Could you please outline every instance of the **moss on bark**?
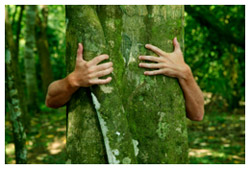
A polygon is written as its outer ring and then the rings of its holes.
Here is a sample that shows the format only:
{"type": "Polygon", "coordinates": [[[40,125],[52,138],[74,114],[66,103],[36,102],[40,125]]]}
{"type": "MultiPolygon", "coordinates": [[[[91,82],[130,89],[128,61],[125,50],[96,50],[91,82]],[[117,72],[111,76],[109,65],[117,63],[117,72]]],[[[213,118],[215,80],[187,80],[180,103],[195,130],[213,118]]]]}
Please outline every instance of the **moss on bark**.
{"type": "MultiPolygon", "coordinates": [[[[122,103],[114,80],[110,84],[106,85],[94,86],[91,88],[92,94],[93,99],[97,113],[104,140],[104,142],[109,163],[136,163],[136,159],[134,153],[133,145],[122,103]],[[116,107],[114,110],[113,106],[116,107]]],[[[74,34],[70,34],[71,37],[68,39],[74,38],[74,39],[78,38],[76,42],[82,42],[84,45],[84,52],[85,60],[90,60],[100,54],[108,52],[105,39],[103,30],[98,17],[95,9],[91,6],[67,6],[67,17],[69,24],[67,31],[68,33],[71,29],[71,33],[75,32],[74,34]],[[72,32],[71,28],[74,29],[72,32]]]]}
{"type": "MultiPolygon", "coordinates": [[[[183,6],[135,6],[123,5],[121,6],[67,6],[67,51],[67,55],[68,73],[72,71],[75,63],[75,55],[78,42],[83,42],[84,46],[84,59],[89,60],[98,55],[106,53],[110,56],[110,60],[114,63],[114,71],[112,74],[113,79],[111,83],[104,85],[95,86],[91,87],[93,103],[89,102],[90,97],[85,97],[84,101],[95,105],[95,109],[99,120],[101,130],[104,140],[97,139],[104,142],[109,163],[187,163],[187,157],[188,147],[187,140],[186,119],[183,94],[178,83],[177,79],[167,77],[162,75],[152,76],[143,76],[144,69],[138,67],[139,61],[137,56],[146,54],[155,55],[144,47],[146,43],[150,43],[168,52],[172,52],[173,48],[172,39],[177,36],[183,49],[183,6]]],[[[77,100],[84,96],[79,95],[80,90],[76,95],[80,97],[73,97],[68,108],[72,110],[76,107],[81,106],[82,102],[77,100]]],[[[72,119],[68,118],[68,123],[75,120],[72,119]]],[[[84,122],[87,120],[80,117],[84,122]]],[[[75,142],[77,139],[77,135],[75,135],[75,142]]]]}
{"type": "Polygon", "coordinates": [[[27,162],[27,158],[26,139],[26,135],[22,122],[22,112],[20,108],[20,104],[18,96],[18,91],[16,85],[14,81],[14,68],[11,54],[9,50],[7,48],[5,55],[6,59],[6,75],[7,73],[6,79],[7,83],[8,93],[6,93],[9,97],[7,105],[8,105],[8,109],[10,110],[10,118],[12,125],[14,142],[15,144],[15,149],[16,163],[19,164],[26,164],[27,162]]]}
{"type": "MultiPolygon", "coordinates": [[[[67,163],[81,163],[90,164],[107,163],[107,160],[101,131],[96,112],[93,105],[89,89],[85,88],[81,88],[73,95],[70,101],[67,105],[67,163]]],[[[71,17],[75,15],[70,13],[75,11],[68,6],[67,5],[66,16],[67,27],[66,36],[66,44],[67,46],[66,53],[67,73],[71,73],[74,69],[76,57],[77,45],[79,36],[82,36],[82,32],[78,30],[78,27],[72,22],[71,17]]],[[[80,19],[78,22],[82,23],[80,19]]]]}

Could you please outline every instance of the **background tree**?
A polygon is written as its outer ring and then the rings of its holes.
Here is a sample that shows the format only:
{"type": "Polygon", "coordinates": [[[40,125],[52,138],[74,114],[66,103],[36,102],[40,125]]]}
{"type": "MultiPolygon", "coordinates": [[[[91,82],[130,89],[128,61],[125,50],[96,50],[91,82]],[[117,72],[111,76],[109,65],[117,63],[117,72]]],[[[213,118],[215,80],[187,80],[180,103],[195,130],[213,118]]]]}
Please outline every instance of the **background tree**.
{"type": "Polygon", "coordinates": [[[13,41],[12,31],[10,25],[8,15],[8,10],[5,10],[5,20],[6,30],[8,31],[7,35],[10,35],[5,38],[10,38],[6,46],[5,58],[6,62],[6,82],[7,90],[6,94],[8,99],[7,106],[8,104],[9,116],[12,124],[12,128],[15,146],[15,153],[16,163],[19,164],[23,164],[27,163],[27,150],[25,144],[26,139],[26,135],[22,122],[22,111],[20,107],[20,103],[19,98],[17,87],[16,86],[18,85],[17,81],[18,75],[14,70],[18,71],[19,70],[14,68],[16,68],[16,64],[17,63],[12,60],[12,53],[16,58],[16,50],[13,51],[14,47],[12,45],[14,44],[13,41]],[[12,52],[8,49],[8,48],[12,48],[12,52]]]}
{"type": "Polygon", "coordinates": [[[35,33],[36,41],[36,45],[41,67],[41,68],[42,87],[44,95],[46,95],[48,86],[53,80],[53,74],[51,66],[50,58],[50,54],[48,41],[47,34],[47,28],[48,12],[48,8],[46,5],[42,5],[40,10],[37,10],[36,18],[36,22],[35,26],[36,30],[35,33]]]}
{"type": "Polygon", "coordinates": [[[34,48],[35,42],[35,26],[36,10],[36,6],[34,5],[28,5],[26,9],[26,22],[25,41],[26,39],[25,46],[25,51],[24,56],[25,64],[25,75],[27,90],[27,104],[30,112],[32,113],[38,109],[37,98],[37,94],[38,90],[37,85],[36,71],[35,62],[34,48]]]}
{"type": "MultiPolygon", "coordinates": [[[[28,118],[29,118],[29,115],[27,111],[27,106],[25,101],[24,94],[25,84],[23,83],[21,73],[20,74],[21,69],[19,63],[19,41],[21,30],[21,24],[23,16],[24,7],[23,5],[21,6],[16,6],[14,15],[13,16],[12,20],[9,19],[9,11],[8,13],[9,8],[7,7],[5,8],[6,12],[6,16],[5,20],[6,20],[5,24],[6,30],[6,41],[8,45],[8,49],[10,52],[12,56],[12,63],[13,61],[12,68],[16,71],[13,71],[14,81],[16,83],[16,87],[18,91],[18,96],[20,103],[20,107],[23,113],[23,115],[22,113],[23,119],[28,118]],[[16,20],[14,16],[16,16],[18,9],[20,9],[17,21],[16,20]]],[[[28,128],[29,124],[26,120],[22,120],[26,130],[28,128]]]]}
{"type": "MultiPolygon", "coordinates": [[[[118,68],[112,76],[114,80],[110,84],[91,87],[91,93],[93,102],[89,101],[89,104],[95,104],[95,111],[91,109],[94,117],[96,110],[99,122],[102,133],[104,138],[104,143],[99,139],[99,144],[104,144],[109,163],[187,163],[187,134],[186,130],[184,101],[182,93],[177,80],[161,75],[153,77],[146,77],[142,74],[144,70],[138,67],[139,61],[137,56],[150,53],[143,47],[147,43],[151,43],[168,52],[173,50],[172,38],[177,35],[183,47],[183,22],[184,10],[183,6],[71,6],[67,6],[66,11],[66,15],[68,24],[67,29],[67,69],[69,73],[73,70],[75,62],[75,54],[78,42],[83,42],[84,46],[84,59],[89,60],[103,53],[108,53],[112,61],[118,68]]],[[[87,154],[92,152],[90,148],[80,150],[78,145],[78,152],[74,145],[88,144],[78,140],[79,136],[83,136],[85,128],[78,125],[78,120],[88,126],[89,119],[84,119],[83,116],[79,116],[81,112],[90,110],[83,107],[82,100],[90,100],[90,91],[86,89],[81,90],[74,95],[68,105],[68,123],[67,138],[69,141],[67,144],[67,150],[70,155],[79,153],[79,151],[87,154]],[[79,133],[75,132],[76,128],[79,133]]],[[[70,161],[74,163],[77,161],[69,156],[70,161]]],[[[87,135],[79,140],[88,139],[87,135]]],[[[79,159],[79,161],[85,162],[85,159],[79,159]]]]}
{"type": "MultiPolygon", "coordinates": [[[[191,164],[240,163],[245,163],[245,38],[245,5],[187,5],[184,12],[185,30],[185,49],[184,54],[185,60],[191,68],[194,76],[205,96],[205,116],[202,122],[195,122],[187,120],[189,151],[189,160],[191,164]]],[[[23,110],[23,101],[29,101],[25,95],[27,91],[25,76],[24,58],[26,37],[25,33],[27,17],[25,7],[20,5],[6,5],[9,24],[5,23],[5,35],[6,53],[11,54],[14,79],[15,86],[18,91],[18,97],[21,110],[26,131],[26,144],[28,155],[28,162],[34,164],[59,164],[64,164],[66,157],[66,106],[58,109],[50,109],[45,106],[44,101],[41,61],[39,57],[39,48],[34,44],[34,56],[36,72],[35,76],[38,87],[38,105],[39,113],[30,115],[33,112],[23,110]],[[18,71],[20,80],[15,78],[18,71]],[[24,116],[31,115],[30,119],[24,116]]],[[[136,72],[137,67],[133,67],[134,63],[130,54],[147,52],[142,44],[139,52],[135,41],[146,43],[151,42],[167,51],[172,51],[172,44],[168,47],[157,42],[152,42],[152,38],[163,39],[165,28],[155,22],[151,25],[163,27],[157,31],[162,35],[161,37],[151,36],[143,40],[143,31],[139,32],[141,39],[136,35],[135,25],[131,25],[133,34],[128,29],[123,23],[128,23],[129,16],[133,16],[141,30],[145,30],[144,24],[153,22],[153,18],[164,20],[164,17],[151,17],[151,6],[146,6],[148,14],[143,23],[137,13],[126,12],[130,15],[125,16],[126,8],[122,6],[118,9],[111,6],[96,6],[94,12],[104,32],[105,46],[107,50],[98,52],[106,52],[111,56],[110,60],[118,64],[114,64],[113,82],[110,87],[116,87],[120,95],[130,95],[131,89],[125,86],[127,76],[136,77],[130,72],[136,72]],[[121,68],[120,63],[124,64],[121,68]]],[[[91,90],[87,88],[87,94],[81,89],[74,95],[68,109],[72,111],[68,115],[68,144],[71,137],[80,140],[69,145],[78,153],[71,152],[71,163],[108,163],[104,142],[95,108],[92,102],[91,90]],[[83,123],[82,118],[87,120],[83,123]]],[[[48,5],[48,15],[46,31],[53,76],[55,80],[66,77],[65,50],[66,24],[72,28],[65,16],[65,5],[48,5]]],[[[15,156],[15,142],[10,115],[10,111],[13,105],[9,95],[7,70],[6,69],[5,90],[5,145],[6,163],[11,164],[16,163],[15,156]]],[[[139,95],[135,94],[132,98],[134,102],[139,102],[138,107],[127,107],[133,104],[125,97],[121,98],[125,111],[131,114],[131,110],[140,110],[144,105],[145,96],[134,99],[139,95]]],[[[71,54],[70,61],[66,61],[73,67],[74,65],[77,46],[77,42],[84,42],[80,35],[77,40],[72,39],[73,49],[67,49],[67,55],[71,54]]],[[[140,130],[135,126],[129,126],[129,130],[138,135],[132,135],[135,145],[140,148],[139,152],[143,152],[140,142],[140,130]]],[[[37,5],[39,17],[43,23],[42,5],[37,5]]],[[[98,98],[98,90],[95,86],[92,91],[100,103],[102,99],[98,98]]],[[[147,24],[147,33],[154,33],[154,28],[147,24]]],[[[142,157],[140,153],[136,156],[137,162],[141,162],[142,157]]],[[[139,72],[140,81],[151,80],[142,78],[139,72]]],[[[152,124],[145,121],[145,128],[152,124]]],[[[128,121],[133,122],[132,116],[128,117],[128,121]]],[[[182,39],[179,35],[177,39],[183,43],[182,39]]],[[[150,134],[151,130],[141,131],[150,134]]],[[[36,29],[36,33],[40,33],[40,29],[36,29]]],[[[159,155],[161,150],[155,149],[159,155]]],[[[136,113],[137,117],[143,113],[136,113]]],[[[140,121],[136,119],[137,123],[141,125],[140,121]]],[[[130,82],[134,85],[136,80],[130,82]]],[[[162,123],[162,127],[167,125],[162,123]]],[[[68,69],[68,73],[72,70],[68,69]]]]}

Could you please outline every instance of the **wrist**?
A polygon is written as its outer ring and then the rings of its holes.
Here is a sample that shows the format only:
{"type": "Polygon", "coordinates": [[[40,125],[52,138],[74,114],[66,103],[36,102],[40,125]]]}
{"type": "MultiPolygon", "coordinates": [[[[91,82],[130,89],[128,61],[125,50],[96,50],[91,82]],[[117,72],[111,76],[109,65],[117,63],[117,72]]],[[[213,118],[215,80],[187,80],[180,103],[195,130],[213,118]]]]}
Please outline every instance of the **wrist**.
{"type": "Polygon", "coordinates": [[[79,85],[78,85],[76,77],[74,72],[73,72],[69,74],[66,79],[67,79],[68,85],[69,88],[72,89],[78,89],[79,87],[79,85]]]}
{"type": "Polygon", "coordinates": [[[183,81],[187,82],[191,80],[193,76],[192,73],[191,69],[186,63],[182,68],[178,77],[178,79],[181,83],[183,81]]]}

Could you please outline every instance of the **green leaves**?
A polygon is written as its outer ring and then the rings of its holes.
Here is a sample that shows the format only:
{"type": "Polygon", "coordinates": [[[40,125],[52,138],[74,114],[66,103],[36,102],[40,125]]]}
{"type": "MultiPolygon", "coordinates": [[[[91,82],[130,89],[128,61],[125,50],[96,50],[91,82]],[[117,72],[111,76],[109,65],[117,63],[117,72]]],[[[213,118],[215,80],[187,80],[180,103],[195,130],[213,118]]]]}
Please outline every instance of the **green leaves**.
{"type": "Polygon", "coordinates": [[[240,5],[230,6],[219,5],[203,6],[198,6],[193,5],[184,7],[187,13],[185,19],[186,23],[185,32],[185,61],[191,66],[194,76],[198,77],[198,83],[203,91],[208,92],[212,92],[214,97],[216,95],[221,97],[228,104],[220,105],[232,109],[239,106],[239,101],[244,100],[245,84],[245,52],[244,48],[245,40],[244,42],[245,30],[244,23],[245,17],[244,15],[245,7],[240,5]]]}

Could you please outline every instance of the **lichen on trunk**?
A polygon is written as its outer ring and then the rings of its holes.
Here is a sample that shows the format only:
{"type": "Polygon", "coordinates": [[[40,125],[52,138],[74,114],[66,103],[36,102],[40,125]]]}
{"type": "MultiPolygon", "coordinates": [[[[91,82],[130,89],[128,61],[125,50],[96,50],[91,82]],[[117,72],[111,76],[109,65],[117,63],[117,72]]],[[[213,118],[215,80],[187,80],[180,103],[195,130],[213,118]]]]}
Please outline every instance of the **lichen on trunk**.
{"type": "Polygon", "coordinates": [[[6,75],[7,73],[6,79],[8,86],[7,86],[9,93],[7,93],[10,99],[7,104],[10,114],[9,113],[11,124],[12,122],[13,135],[15,147],[15,151],[16,161],[17,164],[26,164],[27,162],[27,158],[26,139],[26,135],[22,122],[22,112],[20,108],[20,104],[18,96],[18,91],[15,83],[14,82],[14,75],[12,57],[10,51],[7,49],[5,54],[6,58],[6,75]]]}
{"type": "MultiPolygon", "coordinates": [[[[110,84],[106,85],[94,86],[91,89],[93,102],[94,102],[103,136],[105,145],[108,162],[112,164],[119,163],[136,163],[136,159],[134,153],[133,145],[122,103],[116,86],[115,80],[113,80],[110,84]]],[[[82,42],[84,45],[84,60],[90,60],[98,55],[102,54],[107,53],[105,36],[101,25],[95,9],[91,6],[67,6],[66,10],[67,14],[68,25],[67,32],[69,32],[71,27],[74,31],[71,30],[72,33],[75,32],[74,34],[70,34],[71,38],[77,39],[77,42],[82,42]]],[[[73,50],[73,48],[66,47],[70,50],[73,50]]]]}
{"type": "MultiPolygon", "coordinates": [[[[151,52],[145,51],[144,46],[146,43],[150,43],[168,52],[172,52],[173,47],[172,40],[176,35],[183,42],[183,6],[148,6],[147,8],[143,5],[140,9],[146,11],[136,13],[138,6],[124,6],[125,13],[123,16],[124,21],[123,23],[124,27],[123,32],[133,43],[128,52],[130,56],[128,60],[136,60],[133,62],[128,62],[126,69],[125,67],[124,86],[124,96],[123,94],[125,108],[129,122],[130,128],[133,138],[138,141],[139,152],[138,157],[138,163],[187,163],[187,153],[188,149],[184,101],[181,89],[178,83],[177,79],[167,77],[162,75],[152,76],[143,76],[144,69],[138,67],[139,62],[137,57],[144,54],[156,55],[151,52]]],[[[127,54],[124,52],[123,56],[127,54]]]]}
{"type": "MultiPolygon", "coordinates": [[[[105,145],[105,152],[109,163],[188,163],[187,156],[188,147],[187,140],[186,119],[183,94],[178,83],[177,79],[167,77],[162,75],[152,76],[146,76],[142,73],[146,70],[138,67],[139,61],[138,56],[143,55],[156,55],[144,48],[146,43],[150,43],[157,46],[167,52],[172,52],[173,48],[172,39],[177,36],[183,49],[183,17],[184,15],[183,6],[169,6],[123,5],[119,6],[67,6],[67,54],[68,74],[73,70],[75,62],[75,55],[78,42],[83,42],[84,46],[84,60],[90,60],[101,54],[108,54],[114,66],[114,71],[111,75],[113,79],[110,84],[94,86],[89,89],[80,89],[73,97],[68,106],[68,123],[70,124],[76,117],[69,118],[73,110],[79,111],[73,107],[80,107],[85,110],[80,111],[90,111],[88,106],[83,107],[84,103],[76,99],[84,99],[84,102],[95,105],[95,111],[92,105],[91,112],[100,126],[93,124],[97,129],[99,135],[101,132],[104,140],[98,139],[99,143],[105,145]]],[[[88,122],[82,117],[76,116],[84,122],[88,122]]],[[[70,125],[68,125],[68,138],[69,140],[70,125]]],[[[74,136],[75,143],[77,140],[77,133],[74,136]]],[[[73,141],[66,144],[72,146],[73,141]]],[[[81,132],[85,132],[82,127],[81,132]]]]}

